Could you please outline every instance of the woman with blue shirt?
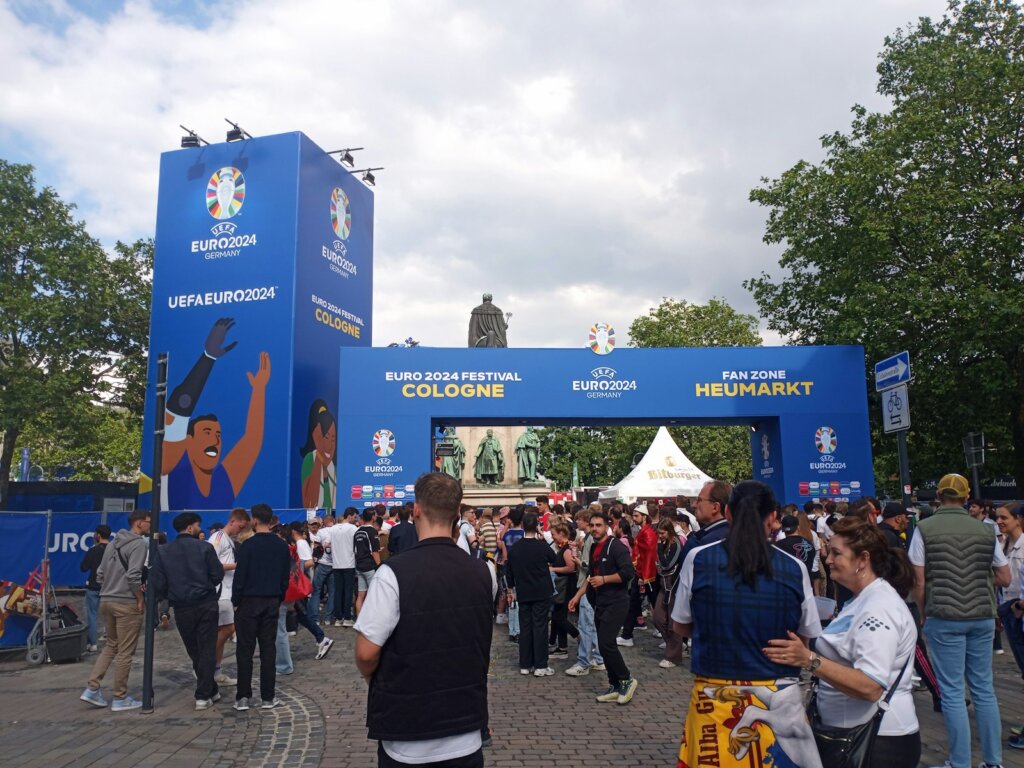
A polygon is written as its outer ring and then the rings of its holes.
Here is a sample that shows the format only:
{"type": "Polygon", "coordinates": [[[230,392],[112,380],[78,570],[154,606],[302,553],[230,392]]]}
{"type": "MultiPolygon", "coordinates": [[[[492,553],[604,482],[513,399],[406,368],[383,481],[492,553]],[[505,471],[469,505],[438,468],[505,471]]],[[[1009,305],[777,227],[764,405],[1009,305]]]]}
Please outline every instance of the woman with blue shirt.
{"type": "Polygon", "coordinates": [[[770,538],[778,516],[776,499],[767,484],[746,480],[734,487],[724,511],[731,524],[726,539],[692,549],[686,556],[680,573],[672,619],[678,634],[692,637],[691,669],[695,677],[679,755],[679,768],[714,765],[724,768],[770,764],[778,768],[821,768],[820,758],[805,714],[797,664],[772,660],[763,651],[770,639],[792,635],[800,645],[820,634],[821,628],[807,570],[799,560],[771,545],[770,538]]]}
{"type": "Polygon", "coordinates": [[[817,704],[823,725],[848,729],[866,722],[876,714],[878,703],[900,678],[886,711],[868,763],[871,768],[915,768],[921,755],[919,727],[912,695],[912,662],[918,630],[904,599],[913,586],[914,575],[903,551],[890,548],[878,527],[859,519],[846,517],[834,525],[827,561],[833,579],[854,594],[817,640],[812,651],[794,637],[770,641],[764,655],[776,663],[798,665],[810,670],[818,680],[817,704]]]}

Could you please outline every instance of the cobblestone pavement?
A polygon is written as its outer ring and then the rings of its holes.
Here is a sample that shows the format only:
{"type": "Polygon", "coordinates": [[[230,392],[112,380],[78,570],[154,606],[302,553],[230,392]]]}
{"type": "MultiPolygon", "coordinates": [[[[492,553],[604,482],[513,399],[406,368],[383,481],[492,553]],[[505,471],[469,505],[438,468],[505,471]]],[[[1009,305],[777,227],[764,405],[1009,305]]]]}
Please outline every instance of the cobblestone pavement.
{"type": "MultiPolygon", "coordinates": [[[[119,714],[93,708],[79,701],[94,654],[81,663],[29,667],[20,653],[0,662],[0,768],[60,768],[67,766],[210,768],[225,766],[263,766],[359,768],[376,765],[376,746],[365,738],[365,684],[358,678],[353,661],[354,632],[332,627],[325,630],[338,641],[326,659],[316,662],[314,640],[303,628],[291,642],[296,674],[277,678],[281,708],[240,713],[231,710],[232,688],[210,711],[194,712],[191,669],[175,631],[157,631],[156,712],[147,716],[137,712],[119,714]]],[[[514,768],[555,765],[674,766],[679,735],[692,677],[682,668],[661,670],[656,639],[647,632],[636,632],[636,647],[624,649],[624,656],[641,685],[630,705],[598,704],[593,697],[608,684],[602,672],[575,679],[562,674],[574,659],[552,662],[557,675],[543,679],[519,675],[515,646],[507,641],[507,628],[497,626],[489,682],[493,746],[485,751],[487,766],[514,768]]],[[[997,687],[1005,733],[1024,716],[1024,693],[1010,653],[995,657],[997,687]]],[[[941,764],[945,758],[945,733],[940,714],[932,712],[928,694],[916,695],[925,746],[922,765],[941,764]]],[[[129,685],[133,696],[141,693],[141,645],[129,685]]],[[[1024,768],[1024,753],[1005,748],[1003,765],[1024,768]]],[[[233,658],[225,666],[233,673],[233,658]]]]}

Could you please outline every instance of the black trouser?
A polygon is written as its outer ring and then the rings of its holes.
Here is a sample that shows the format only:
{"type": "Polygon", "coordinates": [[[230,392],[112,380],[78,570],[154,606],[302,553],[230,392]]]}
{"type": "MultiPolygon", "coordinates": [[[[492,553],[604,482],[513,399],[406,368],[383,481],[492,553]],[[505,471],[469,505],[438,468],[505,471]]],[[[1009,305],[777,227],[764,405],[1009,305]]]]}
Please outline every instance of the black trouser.
{"type": "MultiPolygon", "coordinates": [[[[479,750],[467,756],[423,764],[417,764],[417,766],[423,765],[432,766],[436,768],[484,768],[483,749],[479,750]]],[[[404,768],[410,764],[399,762],[388,756],[380,742],[378,742],[378,768],[404,768]]]]}
{"type": "Polygon", "coordinates": [[[868,768],[916,768],[919,764],[921,753],[921,746],[920,733],[916,732],[912,734],[899,736],[877,736],[868,761],[868,768]]]}
{"type": "Polygon", "coordinates": [[[545,669],[548,665],[547,633],[552,599],[548,598],[543,600],[530,602],[519,602],[519,619],[520,623],[519,646],[519,660],[521,669],[545,669]]]}
{"type": "Polygon", "coordinates": [[[633,638],[633,632],[642,614],[643,597],[646,593],[653,610],[657,594],[655,582],[641,586],[635,578],[629,592],[629,606],[622,630],[622,638],[633,638]]]}
{"type": "Polygon", "coordinates": [[[214,678],[216,662],[216,643],[218,631],[218,603],[215,599],[199,604],[175,607],[176,626],[192,664],[197,680],[195,694],[197,700],[210,700],[219,690],[214,678]]]}
{"type": "Polygon", "coordinates": [[[625,593],[620,597],[602,600],[599,591],[594,611],[599,650],[604,660],[610,685],[617,686],[624,681],[630,679],[630,673],[623,659],[616,641],[619,628],[623,625],[629,606],[629,601],[625,593]]]}
{"type": "Polygon", "coordinates": [[[336,568],[333,572],[335,593],[334,616],[335,620],[353,620],[353,602],[355,594],[355,568],[336,568]]]}
{"type": "Polygon", "coordinates": [[[243,597],[235,611],[235,626],[237,639],[236,658],[238,673],[236,700],[252,697],[253,654],[258,641],[260,651],[260,680],[261,700],[268,701],[274,699],[276,680],[276,638],[281,600],[273,597],[243,597]]]}
{"type": "Polygon", "coordinates": [[[576,627],[568,621],[567,602],[553,604],[551,619],[551,633],[550,642],[554,643],[557,649],[563,649],[567,648],[567,639],[569,635],[575,639],[579,639],[579,632],[576,627]]]}

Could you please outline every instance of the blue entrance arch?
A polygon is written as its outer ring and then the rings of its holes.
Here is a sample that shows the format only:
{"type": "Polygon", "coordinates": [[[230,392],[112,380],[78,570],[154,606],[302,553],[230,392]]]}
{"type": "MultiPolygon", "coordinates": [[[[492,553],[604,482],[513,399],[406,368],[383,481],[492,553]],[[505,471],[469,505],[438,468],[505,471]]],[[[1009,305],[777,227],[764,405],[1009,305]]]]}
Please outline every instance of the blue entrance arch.
{"type": "Polygon", "coordinates": [[[340,353],[337,459],[338,507],[398,503],[412,498],[415,478],[432,468],[432,438],[435,428],[444,424],[485,425],[576,425],[745,424],[751,426],[752,477],[770,484],[781,501],[802,502],[814,497],[853,498],[874,493],[863,347],[789,347],[619,349],[603,356],[584,349],[341,348],[340,353]]]}

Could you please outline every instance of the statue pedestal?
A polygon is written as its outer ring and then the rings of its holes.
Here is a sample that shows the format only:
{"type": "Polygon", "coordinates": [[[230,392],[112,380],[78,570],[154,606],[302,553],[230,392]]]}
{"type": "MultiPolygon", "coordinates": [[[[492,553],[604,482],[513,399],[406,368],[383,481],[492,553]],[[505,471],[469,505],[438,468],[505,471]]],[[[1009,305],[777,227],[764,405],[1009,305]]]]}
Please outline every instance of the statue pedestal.
{"type": "Polygon", "coordinates": [[[491,485],[471,484],[463,486],[463,503],[478,507],[493,506],[491,507],[512,506],[535,500],[537,496],[546,494],[548,489],[543,483],[523,485],[491,485]]]}

